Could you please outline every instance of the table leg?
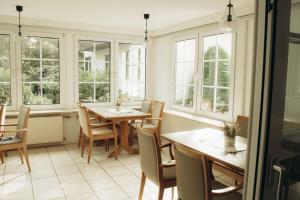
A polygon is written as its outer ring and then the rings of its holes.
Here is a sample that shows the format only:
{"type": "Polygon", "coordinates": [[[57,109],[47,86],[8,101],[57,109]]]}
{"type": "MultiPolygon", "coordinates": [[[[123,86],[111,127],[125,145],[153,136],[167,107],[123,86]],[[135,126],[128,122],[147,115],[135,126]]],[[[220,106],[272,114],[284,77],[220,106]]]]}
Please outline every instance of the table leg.
{"type": "Polygon", "coordinates": [[[121,121],[121,144],[128,153],[136,153],[138,152],[137,149],[131,148],[129,145],[129,137],[128,139],[129,132],[128,132],[129,130],[128,121],[121,121]]]}

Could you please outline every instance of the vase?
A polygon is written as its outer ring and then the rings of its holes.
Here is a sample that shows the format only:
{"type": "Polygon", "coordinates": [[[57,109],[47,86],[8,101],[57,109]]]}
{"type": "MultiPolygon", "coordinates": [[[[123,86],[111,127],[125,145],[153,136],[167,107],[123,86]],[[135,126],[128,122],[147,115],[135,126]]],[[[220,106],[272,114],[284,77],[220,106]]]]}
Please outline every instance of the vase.
{"type": "Polygon", "coordinates": [[[225,148],[226,147],[234,147],[235,145],[235,137],[231,137],[225,136],[224,141],[225,148]]]}

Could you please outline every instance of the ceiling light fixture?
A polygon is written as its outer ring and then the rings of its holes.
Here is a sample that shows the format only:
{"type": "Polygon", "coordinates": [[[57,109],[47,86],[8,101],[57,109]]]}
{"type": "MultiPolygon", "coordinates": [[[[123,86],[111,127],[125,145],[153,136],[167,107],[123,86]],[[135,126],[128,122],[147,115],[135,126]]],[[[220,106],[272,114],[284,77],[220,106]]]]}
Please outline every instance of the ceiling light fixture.
{"type": "Polygon", "coordinates": [[[150,16],[150,14],[144,14],[144,18],[146,22],[145,36],[145,42],[149,41],[148,40],[148,20],[150,16]]]}
{"type": "Polygon", "coordinates": [[[224,15],[220,20],[219,23],[219,27],[222,32],[234,32],[236,31],[236,27],[239,19],[238,18],[235,12],[233,7],[234,7],[230,0],[229,1],[226,11],[224,15]]]}
{"type": "Polygon", "coordinates": [[[18,5],[17,4],[16,9],[19,15],[18,18],[18,24],[19,22],[18,27],[18,32],[17,41],[21,41],[22,39],[22,37],[21,26],[22,28],[21,23],[21,15],[20,17],[22,10],[23,12],[23,6],[18,5]]]}

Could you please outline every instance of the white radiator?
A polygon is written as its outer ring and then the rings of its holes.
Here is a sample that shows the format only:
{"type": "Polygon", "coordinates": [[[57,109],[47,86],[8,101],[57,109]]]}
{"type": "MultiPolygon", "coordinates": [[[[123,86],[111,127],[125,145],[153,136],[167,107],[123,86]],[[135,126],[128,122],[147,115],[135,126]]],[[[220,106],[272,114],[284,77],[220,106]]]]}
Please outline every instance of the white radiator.
{"type": "MultiPolygon", "coordinates": [[[[62,142],[63,140],[63,116],[50,116],[48,117],[33,117],[29,118],[27,144],[40,144],[58,142],[62,142]]],[[[9,124],[12,123],[16,123],[18,119],[7,119],[5,123],[9,124]]]]}

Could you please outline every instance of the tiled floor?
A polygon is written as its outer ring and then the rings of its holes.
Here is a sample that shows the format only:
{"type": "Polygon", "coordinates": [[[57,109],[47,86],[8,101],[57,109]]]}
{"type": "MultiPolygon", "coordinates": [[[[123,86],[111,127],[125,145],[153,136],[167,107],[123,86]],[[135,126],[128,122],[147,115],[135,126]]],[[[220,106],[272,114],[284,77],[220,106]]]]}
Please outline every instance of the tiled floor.
{"type": "MultiPolygon", "coordinates": [[[[94,147],[92,156],[91,163],[87,165],[87,152],[82,159],[79,150],[75,144],[73,145],[65,145],[42,148],[34,148],[29,150],[29,157],[32,169],[31,173],[28,172],[26,165],[22,165],[17,152],[9,152],[4,165],[0,165],[0,199],[5,200],[28,200],[33,199],[37,200],[52,199],[61,200],[65,199],[78,200],[120,200],[137,199],[139,190],[140,178],[141,173],[138,155],[130,155],[126,153],[122,153],[117,160],[111,158],[107,158],[107,154],[102,146],[94,147]]],[[[145,200],[152,200],[157,199],[158,190],[157,186],[147,180],[143,198],[145,200]]],[[[171,199],[171,189],[165,191],[164,199],[171,199]]],[[[175,199],[177,199],[175,190],[175,199]]]]}

